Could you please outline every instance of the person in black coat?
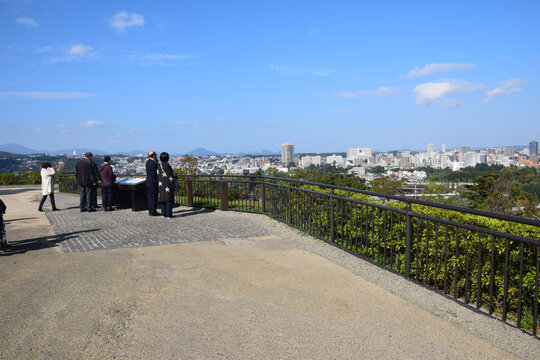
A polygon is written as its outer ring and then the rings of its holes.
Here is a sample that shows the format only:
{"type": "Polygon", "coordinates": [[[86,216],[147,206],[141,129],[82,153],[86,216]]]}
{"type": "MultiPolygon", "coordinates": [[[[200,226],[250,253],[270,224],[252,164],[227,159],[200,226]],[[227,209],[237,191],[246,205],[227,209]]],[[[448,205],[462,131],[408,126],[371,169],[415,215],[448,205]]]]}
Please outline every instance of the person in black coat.
{"type": "Polygon", "coordinates": [[[172,209],[174,200],[175,182],[175,175],[169,163],[169,154],[166,152],[162,152],[160,155],[160,163],[158,167],[157,173],[158,181],[158,200],[160,204],[162,209],[161,214],[166,218],[173,218],[172,209]]]}
{"type": "Polygon", "coordinates": [[[82,212],[86,211],[91,212],[96,211],[92,201],[93,189],[97,185],[98,181],[97,177],[92,167],[92,152],[87,152],[84,158],[80,159],[77,163],[75,168],[77,181],[80,188],[80,211],[82,212]]]}
{"type": "Polygon", "coordinates": [[[157,216],[159,215],[156,210],[157,209],[158,193],[157,166],[158,167],[157,155],[155,151],[149,151],[148,156],[149,158],[146,163],[146,183],[147,197],[149,216],[157,216]]]}

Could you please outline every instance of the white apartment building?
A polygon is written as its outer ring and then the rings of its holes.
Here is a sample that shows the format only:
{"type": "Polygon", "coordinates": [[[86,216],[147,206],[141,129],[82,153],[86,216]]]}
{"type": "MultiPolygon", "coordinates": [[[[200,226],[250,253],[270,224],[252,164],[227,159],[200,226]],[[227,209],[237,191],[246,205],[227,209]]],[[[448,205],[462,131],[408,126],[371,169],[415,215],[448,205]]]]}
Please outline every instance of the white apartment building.
{"type": "Polygon", "coordinates": [[[367,156],[368,159],[372,154],[372,149],[370,148],[349,148],[351,149],[347,149],[347,160],[348,160],[355,157],[363,157],[367,156]]]}
{"type": "Polygon", "coordinates": [[[344,166],[345,162],[343,157],[339,155],[335,155],[329,156],[326,158],[326,163],[333,165],[335,163],[336,166],[344,166]]]}
{"type": "Polygon", "coordinates": [[[303,156],[301,159],[301,166],[302,168],[306,168],[310,166],[311,165],[320,166],[322,161],[321,156],[303,156]]]}

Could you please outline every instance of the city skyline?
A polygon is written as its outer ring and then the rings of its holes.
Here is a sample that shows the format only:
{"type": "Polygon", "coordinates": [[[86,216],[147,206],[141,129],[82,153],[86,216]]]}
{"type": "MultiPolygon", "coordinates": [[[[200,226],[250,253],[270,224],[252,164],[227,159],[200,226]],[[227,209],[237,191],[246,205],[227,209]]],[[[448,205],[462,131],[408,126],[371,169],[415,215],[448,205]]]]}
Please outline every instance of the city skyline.
{"type": "Polygon", "coordinates": [[[264,150],[279,151],[278,145],[290,141],[298,153],[330,152],[365,145],[377,150],[426,149],[426,144],[444,145],[448,148],[525,145],[532,139],[540,139],[540,74],[540,51],[535,43],[540,34],[540,3],[533,1],[482,4],[458,1],[451,4],[390,2],[376,3],[313,1],[274,2],[180,3],[157,5],[142,1],[80,3],[32,1],[0,1],[0,30],[5,35],[0,42],[0,143],[16,143],[35,149],[92,148],[114,152],[134,149],[159,148],[178,153],[201,147],[221,153],[255,152],[264,150]]]}

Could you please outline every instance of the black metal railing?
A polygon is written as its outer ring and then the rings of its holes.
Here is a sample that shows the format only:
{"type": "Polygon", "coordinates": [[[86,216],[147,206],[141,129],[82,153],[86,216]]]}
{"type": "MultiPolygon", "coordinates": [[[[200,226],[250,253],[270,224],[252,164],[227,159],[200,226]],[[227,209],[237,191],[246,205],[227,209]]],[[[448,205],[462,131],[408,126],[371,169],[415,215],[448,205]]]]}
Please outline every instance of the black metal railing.
{"type": "Polygon", "coordinates": [[[191,206],[262,213],[396,273],[468,306],[512,324],[538,337],[539,280],[540,260],[540,221],[397,196],[292,179],[250,175],[244,176],[180,176],[181,189],[175,193],[175,203],[191,206]]]}

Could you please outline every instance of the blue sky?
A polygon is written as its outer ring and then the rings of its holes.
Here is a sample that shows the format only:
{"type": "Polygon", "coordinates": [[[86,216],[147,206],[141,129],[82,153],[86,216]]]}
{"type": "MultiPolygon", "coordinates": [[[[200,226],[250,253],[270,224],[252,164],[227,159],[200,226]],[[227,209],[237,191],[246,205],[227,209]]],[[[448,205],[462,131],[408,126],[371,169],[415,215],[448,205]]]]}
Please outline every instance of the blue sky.
{"type": "Polygon", "coordinates": [[[220,152],[279,150],[281,142],[293,142],[296,152],[338,152],[350,147],[371,147],[378,150],[405,149],[425,149],[426,143],[445,144],[450,148],[469,145],[473,147],[524,144],[540,137],[540,1],[532,1],[242,1],[64,1],[0,0],[0,143],[13,142],[33,148],[48,150],[85,147],[114,151],[152,148],[159,151],[184,152],[200,146],[220,152]]]}

